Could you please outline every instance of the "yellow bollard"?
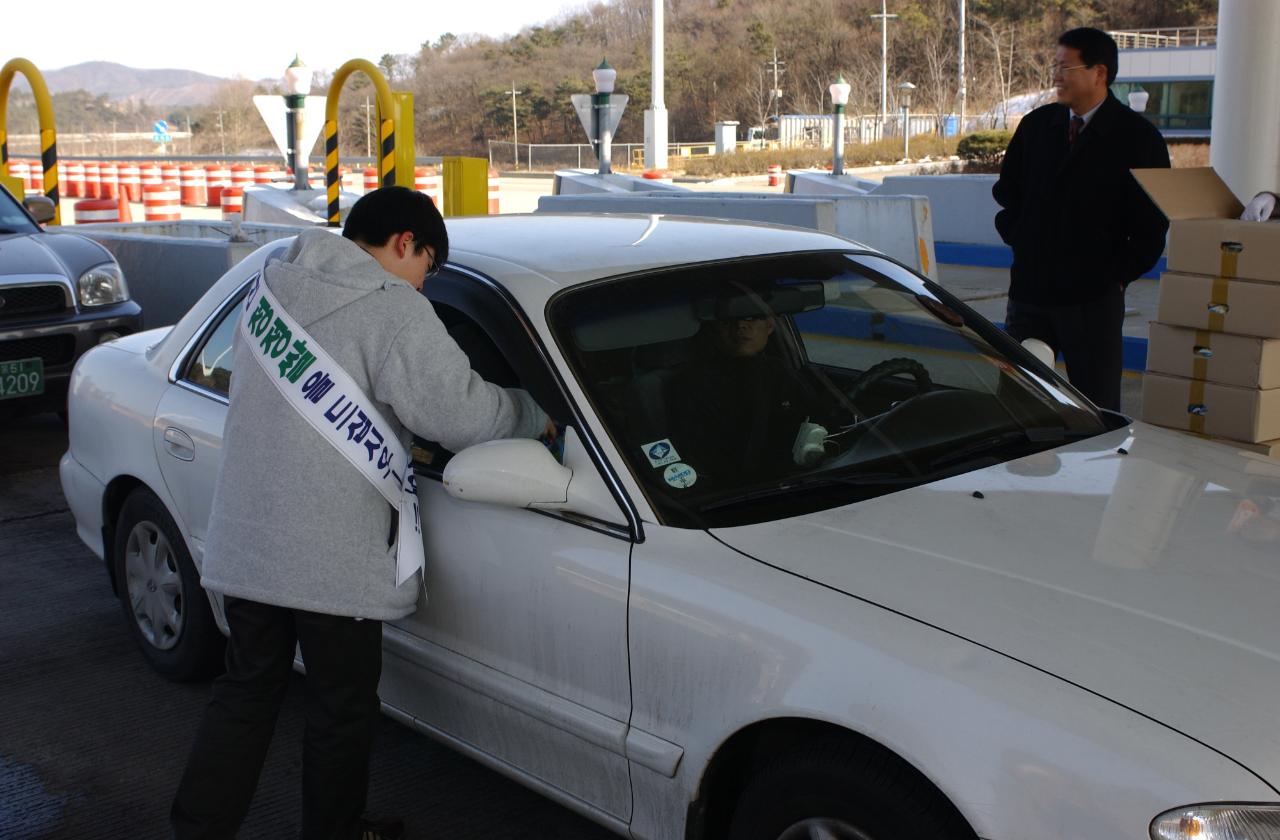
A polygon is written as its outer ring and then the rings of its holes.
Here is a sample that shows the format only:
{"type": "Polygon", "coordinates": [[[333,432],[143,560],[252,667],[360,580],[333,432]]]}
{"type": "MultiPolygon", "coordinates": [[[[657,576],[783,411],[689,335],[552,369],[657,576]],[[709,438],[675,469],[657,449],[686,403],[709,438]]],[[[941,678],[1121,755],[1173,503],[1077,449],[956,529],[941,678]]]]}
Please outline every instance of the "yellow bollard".
{"type": "MultiPolygon", "coordinates": [[[[20,58],[14,58],[6,63],[0,71],[0,177],[4,177],[7,185],[11,183],[8,170],[7,127],[7,101],[9,89],[15,75],[20,72],[25,76],[33,92],[37,108],[41,142],[41,160],[44,171],[43,178],[43,193],[54,202],[55,214],[50,223],[60,225],[59,172],[57,163],[56,130],[52,101],[46,84],[40,71],[30,61],[20,58]]],[[[24,189],[13,192],[20,201],[24,196],[24,189]]]]}
{"type": "Polygon", "coordinates": [[[444,216],[488,215],[488,176],[489,164],[487,159],[456,156],[448,156],[443,158],[444,166],[444,216]]]}

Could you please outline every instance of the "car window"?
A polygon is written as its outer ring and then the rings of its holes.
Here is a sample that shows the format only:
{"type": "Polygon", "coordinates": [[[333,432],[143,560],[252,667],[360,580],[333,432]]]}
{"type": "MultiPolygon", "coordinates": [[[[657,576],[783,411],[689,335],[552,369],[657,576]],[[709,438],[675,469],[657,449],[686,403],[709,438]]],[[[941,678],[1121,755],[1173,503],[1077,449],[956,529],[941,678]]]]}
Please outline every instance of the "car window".
{"type": "MultiPolygon", "coordinates": [[[[449,334],[467,356],[473,370],[488,382],[507,388],[528,388],[507,356],[487,330],[475,319],[461,309],[441,301],[432,301],[433,306],[449,334]]],[[[412,454],[415,465],[430,473],[441,473],[455,453],[437,443],[414,436],[412,454]]],[[[545,410],[554,415],[556,410],[542,401],[545,410]]],[[[559,459],[562,454],[558,449],[552,449],[559,459]]]]}
{"type": "MultiPolygon", "coordinates": [[[[202,388],[223,396],[228,396],[233,367],[233,341],[238,321],[239,306],[232,303],[225,307],[218,321],[206,333],[206,338],[187,364],[183,379],[202,388]]],[[[237,295],[236,301],[242,299],[237,295]]]]}
{"type": "Polygon", "coordinates": [[[1011,340],[937,286],[886,259],[828,251],[765,257],[683,267],[605,282],[566,292],[553,301],[548,315],[553,333],[632,471],[664,521],[684,527],[719,527],[773,519],[890,493],[1106,431],[1102,417],[1011,340]]]}
{"type": "Polygon", "coordinates": [[[39,231],[40,227],[32,222],[17,199],[5,189],[0,188],[0,233],[27,233],[39,231]]]}

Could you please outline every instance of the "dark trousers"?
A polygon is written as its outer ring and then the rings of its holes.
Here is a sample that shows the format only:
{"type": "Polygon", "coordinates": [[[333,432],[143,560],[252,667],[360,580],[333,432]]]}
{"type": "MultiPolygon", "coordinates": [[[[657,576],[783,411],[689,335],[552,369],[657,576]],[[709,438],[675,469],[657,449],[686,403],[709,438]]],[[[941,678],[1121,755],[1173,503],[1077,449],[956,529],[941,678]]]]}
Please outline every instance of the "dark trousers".
{"type": "Polygon", "coordinates": [[[369,759],[379,711],[377,688],[381,670],[382,623],[308,612],[227,597],[226,612],[231,631],[226,657],[226,672],[217,679],[170,812],[174,838],[233,838],[250,806],[290,677],[296,644],[300,645],[306,669],[306,704],[302,778],[303,810],[301,838],[357,838],[367,792],[369,759]]]}
{"type": "Polygon", "coordinates": [[[1045,306],[1010,300],[1007,307],[1005,331],[1017,341],[1036,337],[1063,355],[1070,383],[1099,407],[1120,411],[1120,401],[1123,347],[1124,291],[1117,285],[1101,297],[1082,304],[1054,306],[1045,306]]]}

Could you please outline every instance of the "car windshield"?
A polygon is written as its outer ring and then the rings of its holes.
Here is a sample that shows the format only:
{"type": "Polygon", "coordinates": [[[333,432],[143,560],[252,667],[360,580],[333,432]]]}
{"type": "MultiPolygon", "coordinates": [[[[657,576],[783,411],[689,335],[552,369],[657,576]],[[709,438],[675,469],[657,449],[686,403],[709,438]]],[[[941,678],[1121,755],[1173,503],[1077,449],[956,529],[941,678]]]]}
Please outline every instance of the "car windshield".
{"type": "Polygon", "coordinates": [[[17,200],[5,189],[0,189],[0,233],[29,233],[38,231],[39,227],[33,223],[17,200]]]}
{"type": "Polygon", "coordinates": [[[1017,344],[936,285],[886,259],[864,254],[821,251],[689,266],[606,281],[561,294],[549,306],[549,322],[577,378],[664,524],[697,528],[723,527],[791,516],[882,495],[1029,454],[1106,431],[1105,417],[1049,373],[1017,344]]]}

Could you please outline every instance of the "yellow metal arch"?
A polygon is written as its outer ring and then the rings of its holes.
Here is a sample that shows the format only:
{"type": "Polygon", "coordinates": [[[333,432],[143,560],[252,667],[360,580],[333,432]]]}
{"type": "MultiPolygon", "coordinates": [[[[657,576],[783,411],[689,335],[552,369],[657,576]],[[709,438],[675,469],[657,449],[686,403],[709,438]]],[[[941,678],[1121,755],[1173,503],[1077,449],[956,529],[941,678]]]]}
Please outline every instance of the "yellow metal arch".
{"type": "Polygon", "coordinates": [[[50,93],[41,73],[32,62],[22,58],[14,58],[7,62],[0,71],[0,175],[9,176],[7,140],[7,103],[9,90],[15,75],[20,72],[25,76],[33,92],[37,108],[41,142],[41,158],[43,169],[43,193],[54,202],[55,212],[52,223],[56,225],[60,224],[59,183],[59,172],[57,163],[55,119],[50,93]]]}
{"type": "MultiPolygon", "coordinates": [[[[335,72],[329,88],[326,104],[325,141],[326,178],[328,206],[328,225],[336,228],[340,223],[339,200],[340,183],[337,123],[339,99],[343,85],[352,72],[361,71],[370,78],[375,88],[378,105],[380,148],[379,169],[381,186],[389,186],[397,183],[395,105],[389,85],[377,66],[365,59],[352,59],[344,64],[335,72]]],[[[413,175],[411,165],[407,176],[411,184],[413,175]]]]}

